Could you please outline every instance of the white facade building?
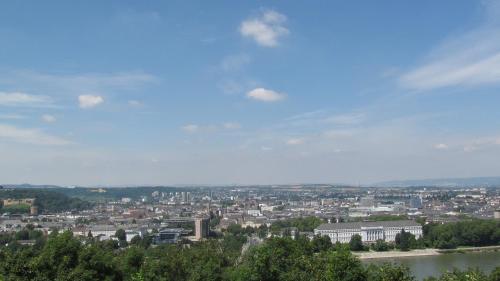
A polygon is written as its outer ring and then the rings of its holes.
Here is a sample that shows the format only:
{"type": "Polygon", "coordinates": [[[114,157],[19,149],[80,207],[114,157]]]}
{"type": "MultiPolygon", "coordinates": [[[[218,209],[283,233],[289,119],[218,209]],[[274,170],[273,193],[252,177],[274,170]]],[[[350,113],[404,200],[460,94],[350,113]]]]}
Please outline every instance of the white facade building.
{"type": "Polygon", "coordinates": [[[404,229],[406,233],[407,231],[414,235],[418,240],[422,235],[422,226],[414,221],[408,220],[401,221],[392,221],[370,222],[337,223],[335,224],[323,224],[313,231],[315,235],[328,236],[332,242],[348,243],[353,235],[357,234],[361,236],[363,242],[374,242],[378,240],[384,240],[388,242],[394,242],[396,235],[404,229]]]}

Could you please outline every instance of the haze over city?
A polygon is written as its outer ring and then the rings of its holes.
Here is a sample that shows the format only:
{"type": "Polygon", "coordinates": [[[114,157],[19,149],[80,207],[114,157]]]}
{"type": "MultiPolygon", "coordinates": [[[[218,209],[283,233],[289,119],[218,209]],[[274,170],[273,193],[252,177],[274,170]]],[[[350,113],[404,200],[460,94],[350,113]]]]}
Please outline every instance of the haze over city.
{"type": "Polygon", "coordinates": [[[0,167],[3,183],[56,184],[60,185],[239,184],[339,183],[368,184],[385,180],[499,176],[500,142],[500,6],[497,1],[396,1],[386,6],[377,2],[289,1],[173,1],[149,3],[126,1],[93,2],[45,1],[32,2],[11,1],[0,4],[0,167]]]}

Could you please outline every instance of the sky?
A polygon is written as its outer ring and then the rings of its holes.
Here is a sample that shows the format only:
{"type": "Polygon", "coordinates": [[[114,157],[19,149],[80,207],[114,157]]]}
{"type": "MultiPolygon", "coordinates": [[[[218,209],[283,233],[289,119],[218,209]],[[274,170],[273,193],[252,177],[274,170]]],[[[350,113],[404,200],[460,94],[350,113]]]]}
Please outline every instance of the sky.
{"type": "Polygon", "coordinates": [[[97,186],[203,184],[279,184],[324,183],[367,184],[389,180],[489,176],[500,176],[500,1],[447,0],[359,1],[230,1],[0,1],[0,184],[22,183],[97,186]]]}

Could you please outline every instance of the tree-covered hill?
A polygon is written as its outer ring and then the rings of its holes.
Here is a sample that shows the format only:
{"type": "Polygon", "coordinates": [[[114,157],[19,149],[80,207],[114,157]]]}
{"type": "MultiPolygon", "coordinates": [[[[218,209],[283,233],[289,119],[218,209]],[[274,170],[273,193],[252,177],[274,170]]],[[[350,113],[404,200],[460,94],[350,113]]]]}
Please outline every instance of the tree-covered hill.
{"type": "MultiPolygon", "coordinates": [[[[92,203],[76,198],[70,197],[54,190],[44,189],[32,189],[25,188],[21,189],[6,189],[0,190],[0,199],[2,203],[4,199],[10,199],[35,198],[35,204],[41,213],[49,213],[65,211],[77,211],[87,209],[92,207],[92,203]]],[[[0,209],[0,212],[5,211],[0,209]]],[[[28,210],[24,210],[29,212],[29,207],[28,210]]]]}

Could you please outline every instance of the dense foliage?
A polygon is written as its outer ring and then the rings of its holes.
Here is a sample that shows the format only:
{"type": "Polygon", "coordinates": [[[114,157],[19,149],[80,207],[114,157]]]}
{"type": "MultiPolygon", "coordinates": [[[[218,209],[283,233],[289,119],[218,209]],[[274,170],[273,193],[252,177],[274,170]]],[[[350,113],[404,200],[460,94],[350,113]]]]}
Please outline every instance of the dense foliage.
{"type": "Polygon", "coordinates": [[[370,248],[375,251],[381,252],[382,251],[388,251],[392,249],[393,249],[393,245],[383,240],[377,240],[376,242],[370,245],[370,248]]]}
{"type": "Polygon", "coordinates": [[[420,243],[416,240],[415,236],[409,232],[403,230],[395,236],[395,246],[402,251],[408,251],[411,249],[419,248],[420,243]]]}
{"type": "Polygon", "coordinates": [[[433,247],[443,249],[448,249],[455,248],[458,246],[479,246],[500,245],[500,220],[470,220],[453,223],[441,224],[428,224],[423,227],[425,242],[428,247],[433,247]]]}
{"type": "MultiPolygon", "coordinates": [[[[46,212],[51,213],[65,211],[77,211],[90,208],[93,204],[78,198],[71,198],[59,192],[47,189],[8,189],[0,190],[0,200],[9,199],[35,198],[35,205],[39,208],[39,212],[46,212]]],[[[2,207],[1,212],[11,212],[13,207],[2,207]]],[[[14,211],[29,212],[29,207],[25,207],[14,211]]]]}
{"type": "Polygon", "coordinates": [[[352,236],[349,243],[349,247],[351,251],[361,251],[368,250],[365,246],[362,241],[362,237],[358,234],[356,234],[352,236]]]}
{"type": "MultiPolygon", "coordinates": [[[[272,237],[260,245],[251,248],[241,256],[241,249],[246,240],[241,236],[228,233],[220,240],[210,240],[189,245],[164,245],[152,248],[147,244],[141,244],[139,240],[124,248],[120,248],[113,241],[99,242],[87,237],[83,240],[75,239],[69,231],[60,234],[52,233],[47,241],[41,240],[34,246],[0,247],[0,280],[5,281],[35,280],[44,281],[61,281],[72,280],[79,281],[102,280],[150,281],[157,280],[193,281],[197,280],[226,281],[348,281],[415,281],[407,267],[389,264],[364,266],[343,244],[332,245],[327,237],[316,237],[312,241],[302,236],[296,239],[272,237]]],[[[446,273],[441,277],[428,280],[433,281],[458,280],[499,281],[500,267],[489,275],[473,270],[463,272],[457,271],[446,273]],[[474,276],[472,280],[466,276],[474,276]]]]}

